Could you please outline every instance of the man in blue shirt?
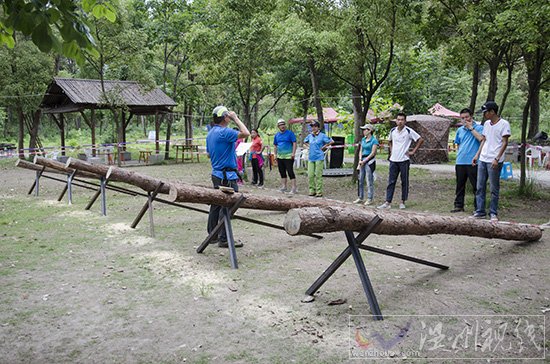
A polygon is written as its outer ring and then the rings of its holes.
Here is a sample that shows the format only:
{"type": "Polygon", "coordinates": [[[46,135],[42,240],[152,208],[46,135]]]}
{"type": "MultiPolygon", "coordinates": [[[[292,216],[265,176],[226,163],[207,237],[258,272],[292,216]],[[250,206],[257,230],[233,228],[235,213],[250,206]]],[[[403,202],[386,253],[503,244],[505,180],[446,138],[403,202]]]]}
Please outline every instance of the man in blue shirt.
{"type": "MultiPolygon", "coordinates": [[[[206,147],[208,155],[211,161],[212,169],[211,177],[214,188],[217,189],[221,186],[231,187],[238,192],[238,186],[237,163],[235,149],[235,142],[240,138],[247,138],[250,134],[247,128],[233,111],[229,111],[225,106],[217,106],[213,111],[213,125],[206,139],[206,147]],[[233,119],[239,130],[234,130],[227,127],[233,119]]],[[[211,204],[209,213],[207,229],[209,234],[215,227],[219,223],[221,206],[211,204]]],[[[218,236],[218,245],[221,247],[228,247],[225,229],[222,229],[218,236]]],[[[243,246],[235,244],[236,247],[243,246]]]]}
{"type": "Polygon", "coordinates": [[[312,133],[307,136],[304,140],[304,144],[309,144],[308,165],[309,192],[309,196],[323,197],[323,181],[322,177],[325,156],[324,151],[335,142],[325,134],[320,131],[320,123],[316,120],[311,123],[312,133]]]}
{"type": "Polygon", "coordinates": [[[454,142],[458,147],[455,170],[456,178],[456,193],[452,213],[464,211],[464,204],[466,185],[468,179],[472,185],[474,196],[474,211],[477,205],[475,197],[477,189],[477,166],[471,164],[479,148],[482,139],[483,127],[472,119],[472,111],[465,107],[460,113],[463,124],[457,131],[454,142]]]}

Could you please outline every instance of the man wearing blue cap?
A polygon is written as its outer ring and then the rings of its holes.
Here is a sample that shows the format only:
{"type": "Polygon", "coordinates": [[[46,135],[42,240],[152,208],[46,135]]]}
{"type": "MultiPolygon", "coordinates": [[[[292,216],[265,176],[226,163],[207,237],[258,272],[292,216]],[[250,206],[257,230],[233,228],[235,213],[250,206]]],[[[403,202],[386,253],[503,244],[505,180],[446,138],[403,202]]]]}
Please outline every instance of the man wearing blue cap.
{"type": "MultiPolygon", "coordinates": [[[[229,111],[225,106],[217,106],[213,111],[213,125],[206,138],[206,150],[211,161],[212,169],[211,177],[214,188],[218,189],[221,186],[230,187],[238,191],[237,159],[235,151],[235,142],[240,138],[247,138],[250,134],[247,128],[233,111],[229,111]],[[228,127],[231,121],[234,121],[238,128],[238,131],[228,127]]],[[[207,229],[209,234],[215,227],[219,223],[221,206],[211,204],[209,213],[207,229]]],[[[223,247],[228,247],[225,229],[222,229],[218,236],[218,246],[223,247]]],[[[243,244],[236,245],[237,248],[243,244]]]]}
{"type": "Polygon", "coordinates": [[[498,114],[498,105],[493,101],[487,101],[481,108],[485,121],[483,129],[483,137],[481,141],[479,149],[474,157],[472,164],[478,166],[478,173],[476,199],[476,211],[472,217],[481,219],[486,217],[486,185],[488,179],[489,181],[491,194],[489,212],[491,221],[498,221],[498,208],[500,184],[500,173],[503,165],[506,149],[511,132],[510,126],[509,122],[501,118],[498,114]]]}

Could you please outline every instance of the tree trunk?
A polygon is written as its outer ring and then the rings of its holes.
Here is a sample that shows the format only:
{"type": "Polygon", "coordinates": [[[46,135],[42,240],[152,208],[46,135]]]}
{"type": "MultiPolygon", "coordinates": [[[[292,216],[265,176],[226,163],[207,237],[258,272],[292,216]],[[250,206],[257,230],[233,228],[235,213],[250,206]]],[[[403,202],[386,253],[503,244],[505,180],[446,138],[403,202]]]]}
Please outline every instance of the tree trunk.
{"type": "Polygon", "coordinates": [[[29,145],[29,149],[32,151],[36,151],[38,146],[39,146],[39,136],[38,138],[39,127],[41,119],[41,115],[42,113],[40,109],[39,109],[32,113],[32,121],[29,132],[30,138],[29,145]]]}
{"type": "MultiPolygon", "coordinates": [[[[15,163],[16,168],[17,167],[22,168],[34,171],[42,171],[43,167],[37,164],[28,161],[24,159],[17,159],[15,163]]],[[[67,175],[68,173],[60,171],[60,170],[50,168],[46,168],[43,172],[49,173],[53,173],[58,174],[67,175]]]]}
{"type": "MultiPolygon", "coordinates": [[[[363,125],[366,115],[363,111],[362,99],[361,95],[359,91],[356,87],[352,87],[352,104],[353,108],[354,128],[354,139],[356,144],[361,140],[362,136],[362,129],[359,128],[363,125]]],[[[356,183],[358,179],[358,174],[357,167],[359,162],[360,156],[359,157],[360,147],[355,148],[354,156],[353,171],[352,182],[356,183]]]]}
{"type": "Polygon", "coordinates": [[[498,88],[498,62],[489,62],[490,73],[489,71],[490,77],[488,91],[486,101],[495,101],[496,95],[498,88]]]}
{"type": "Polygon", "coordinates": [[[25,158],[24,151],[24,143],[25,127],[24,116],[23,111],[21,107],[18,107],[18,119],[19,123],[18,138],[18,146],[19,156],[20,160],[25,158]]]}
{"type": "Polygon", "coordinates": [[[160,136],[160,131],[161,119],[157,111],[155,114],[155,154],[159,154],[160,148],[160,142],[159,144],[160,136]]]}
{"type": "Polygon", "coordinates": [[[531,97],[530,112],[530,116],[529,129],[527,139],[531,139],[539,132],[540,116],[540,88],[538,87],[533,90],[533,96],[531,97]]]}
{"type": "Polygon", "coordinates": [[[59,115],[59,125],[60,133],[61,151],[61,155],[64,156],[66,155],[65,146],[65,124],[64,115],[65,114],[61,113],[59,115]]]}
{"type": "Polygon", "coordinates": [[[371,220],[378,215],[383,221],[372,231],[377,234],[388,235],[427,235],[438,234],[461,235],[519,241],[538,241],[542,236],[542,231],[539,226],[526,224],[495,223],[487,220],[479,220],[462,217],[441,216],[405,213],[386,212],[370,209],[360,209],[349,207],[311,207],[307,208],[290,210],[285,217],[284,226],[286,231],[291,235],[341,231],[360,231],[367,227],[371,220]]]}
{"type": "Polygon", "coordinates": [[[526,190],[526,142],[529,110],[531,102],[531,94],[528,90],[528,96],[525,104],[523,110],[522,118],[521,137],[521,141],[519,150],[520,156],[520,180],[519,191],[520,195],[524,194],[526,190]]]}
{"type": "Polygon", "coordinates": [[[479,63],[480,62],[476,61],[473,65],[472,75],[471,96],[470,103],[469,107],[472,112],[475,112],[477,96],[478,96],[478,90],[480,74],[480,68],[479,63]]]}
{"type": "MultiPolygon", "coordinates": [[[[164,182],[164,181],[131,171],[116,167],[99,164],[91,164],[81,160],[72,158],[69,158],[66,162],[65,167],[87,172],[106,177],[110,180],[123,182],[131,184],[144,190],[147,192],[151,192],[156,189],[160,182],[164,182]]],[[[170,191],[170,183],[166,182],[159,192],[167,195],[170,191]]]]}
{"type": "MultiPolygon", "coordinates": [[[[73,173],[74,169],[72,168],[68,168],[65,164],[52,159],[45,158],[43,157],[35,156],[34,161],[35,166],[44,166],[46,167],[67,175],[73,173]]],[[[100,175],[99,174],[83,171],[78,170],[75,176],[86,178],[99,179],[100,175]]],[[[29,166],[24,164],[19,167],[27,168],[29,166]]],[[[34,169],[33,167],[28,169],[34,169]]],[[[15,165],[19,166],[18,164],[15,165]]]]}
{"type": "Polygon", "coordinates": [[[539,47],[534,51],[529,51],[523,52],[525,63],[527,70],[529,91],[530,95],[530,105],[531,118],[529,126],[528,138],[532,138],[537,133],[539,129],[540,109],[539,105],[540,91],[540,84],[542,80],[542,67],[544,63],[546,52],[539,47]],[[534,106],[536,110],[532,110],[534,106]]]}
{"type": "Polygon", "coordinates": [[[514,67],[513,64],[507,66],[507,78],[506,89],[503,95],[499,110],[499,114],[503,116],[503,111],[506,104],[507,98],[509,94],[511,89],[513,72],[514,67]]]}
{"type": "Polygon", "coordinates": [[[320,98],[320,94],[317,71],[315,65],[315,61],[311,55],[308,59],[308,66],[310,74],[311,81],[314,98],[314,103],[316,110],[317,116],[317,120],[319,121],[321,131],[324,127],[324,118],[323,111],[320,98]]]}
{"type": "Polygon", "coordinates": [[[165,160],[169,160],[170,148],[171,128],[172,126],[172,114],[170,114],[167,119],[167,129],[166,134],[165,153],[165,160]]]}

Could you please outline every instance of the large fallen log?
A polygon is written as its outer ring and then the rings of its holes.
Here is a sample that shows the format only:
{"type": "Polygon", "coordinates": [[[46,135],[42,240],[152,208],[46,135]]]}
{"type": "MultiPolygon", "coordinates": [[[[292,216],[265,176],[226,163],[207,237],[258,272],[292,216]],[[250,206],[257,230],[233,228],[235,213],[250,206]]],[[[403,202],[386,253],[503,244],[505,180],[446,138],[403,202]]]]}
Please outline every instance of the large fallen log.
{"type": "Polygon", "coordinates": [[[481,220],[464,217],[441,216],[416,213],[400,213],[370,209],[361,209],[350,207],[309,207],[300,209],[293,209],[288,212],[284,221],[284,227],[286,232],[291,235],[341,231],[347,230],[352,231],[362,231],[377,214],[383,221],[374,229],[372,233],[388,235],[425,235],[438,234],[461,235],[519,241],[538,241],[542,235],[541,227],[535,225],[500,222],[492,222],[488,220],[481,220]]]}
{"type": "Polygon", "coordinates": [[[17,159],[15,163],[15,166],[26,169],[34,171],[43,171],[47,173],[51,173],[58,174],[67,175],[70,173],[63,172],[59,170],[48,168],[47,167],[43,170],[43,166],[41,166],[23,159],[17,159]]]}
{"type": "Polygon", "coordinates": [[[148,192],[153,192],[162,181],[163,185],[159,191],[159,193],[168,194],[170,190],[170,183],[142,174],[113,166],[109,166],[98,164],[91,164],[81,160],[72,158],[69,158],[66,163],[66,167],[68,167],[93,173],[103,176],[110,180],[124,182],[138,187],[148,192]]]}
{"type": "MultiPolygon", "coordinates": [[[[58,161],[38,156],[35,156],[34,163],[37,167],[41,169],[40,165],[46,167],[51,170],[56,170],[63,174],[69,175],[73,173],[74,169],[65,167],[65,164],[58,161]]],[[[75,176],[83,178],[95,179],[99,179],[99,175],[91,173],[84,171],[77,170],[75,176]]]]}
{"type": "MultiPolygon", "coordinates": [[[[212,204],[229,207],[233,206],[239,200],[240,194],[227,194],[215,189],[203,187],[182,183],[171,183],[168,200],[174,202],[186,202],[212,204]]],[[[265,196],[247,193],[243,193],[246,199],[241,205],[241,208],[278,211],[287,211],[294,208],[298,208],[316,206],[332,206],[339,201],[312,198],[306,199],[295,197],[292,198],[286,197],[265,196]]]]}
{"type": "MultiPolygon", "coordinates": [[[[323,232],[342,230],[361,231],[365,221],[369,221],[376,215],[384,219],[374,232],[381,234],[398,235],[417,235],[440,234],[462,235],[523,241],[539,240],[542,234],[540,227],[526,224],[495,223],[483,220],[424,214],[368,209],[352,206],[338,201],[314,198],[283,197],[265,196],[247,193],[243,193],[245,199],[240,208],[279,211],[287,211],[295,209],[285,220],[285,226],[289,220],[299,221],[286,231],[292,234],[323,232]],[[319,219],[319,225],[309,225],[308,214],[314,219],[319,219]],[[297,214],[298,218],[293,218],[297,214]]],[[[165,183],[159,192],[169,194],[168,200],[174,202],[213,204],[229,207],[235,205],[241,194],[226,194],[219,190],[182,183],[171,183],[131,171],[112,166],[94,165],[70,158],[66,164],[70,167],[98,174],[137,186],[147,191],[154,191],[161,182],[165,183]]]]}

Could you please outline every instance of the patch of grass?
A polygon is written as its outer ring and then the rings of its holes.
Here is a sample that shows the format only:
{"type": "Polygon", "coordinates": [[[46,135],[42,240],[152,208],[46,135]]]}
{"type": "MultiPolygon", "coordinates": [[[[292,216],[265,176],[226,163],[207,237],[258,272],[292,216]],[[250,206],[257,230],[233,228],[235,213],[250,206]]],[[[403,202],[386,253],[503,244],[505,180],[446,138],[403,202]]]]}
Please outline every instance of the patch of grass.
{"type": "Polygon", "coordinates": [[[247,363],[259,363],[259,360],[254,356],[247,350],[243,350],[243,351],[235,353],[231,353],[225,356],[223,360],[230,361],[237,361],[247,363]]]}

